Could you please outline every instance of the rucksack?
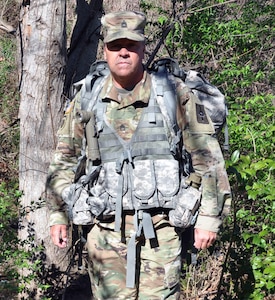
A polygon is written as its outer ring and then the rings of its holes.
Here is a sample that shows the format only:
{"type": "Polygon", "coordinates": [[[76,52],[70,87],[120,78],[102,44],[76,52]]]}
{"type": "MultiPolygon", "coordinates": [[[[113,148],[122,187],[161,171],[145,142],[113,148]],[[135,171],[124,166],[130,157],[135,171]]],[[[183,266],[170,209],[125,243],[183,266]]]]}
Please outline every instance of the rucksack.
{"type": "Polygon", "coordinates": [[[217,134],[222,130],[226,123],[226,119],[228,112],[226,103],[224,95],[220,91],[217,87],[213,85],[206,80],[203,75],[196,71],[192,70],[186,71],[180,67],[178,61],[174,59],[170,58],[161,58],[163,59],[156,60],[149,69],[150,71],[157,72],[164,68],[167,72],[178,78],[182,79],[185,83],[201,101],[205,107],[208,114],[214,126],[216,134],[217,134]]]}

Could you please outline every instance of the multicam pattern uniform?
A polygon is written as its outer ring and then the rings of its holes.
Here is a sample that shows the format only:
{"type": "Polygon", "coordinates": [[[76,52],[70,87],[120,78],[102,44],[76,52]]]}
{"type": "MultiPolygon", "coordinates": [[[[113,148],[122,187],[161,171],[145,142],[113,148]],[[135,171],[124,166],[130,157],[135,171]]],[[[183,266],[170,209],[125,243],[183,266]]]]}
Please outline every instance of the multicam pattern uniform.
{"type": "MultiPolygon", "coordinates": [[[[130,229],[126,228],[123,243],[121,243],[121,233],[113,232],[114,222],[108,222],[96,221],[96,224],[89,234],[88,245],[90,256],[92,260],[93,291],[95,299],[136,299],[138,294],[140,299],[178,299],[178,283],[180,271],[180,243],[179,238],[174,229],[167,220],[167,216],[164,214],[153,216],[153,221],[159,246],[151,249],[146,240],[147,248],[143,246],[140,255],[140,288],[139,295],[137,289],[128,289],[123,285],[125,274],[125,242],[127,243],[133,222],[133,216],[127,216],[126,222],[130,229]],[[146,282],[150,282],[154,278],[155,290],[151,284],[141,287],[146,282]],[[118,280],[120,276],[124,277],[122,281],[118,280]],[[173,254],[166,256],[167,251],[173,254]],[[160,262],[160,265],[152,266],[160,262]],[[104,257],[104,261],[100,260],[104,257]]],[[[197,174],[202,177],[202,199],[198,217],[195,227],[210,231],[217,232],[221,224],[222,211],[226,211],[230,205],[230,188],[224,165],[224,160],[217,140],[213,137],[214,129],[210,121],[204,125],[197,122],[196,111],[196,105],[199,101],[182,81],[176,81],[178,99],[177,116],[178,123],[183,132],[185,148],[191,153],[193,166],[197,174]]],[[[59,142],[54,159],[49,169],[48,190],[53,192],[55,196],[50,198],[49,205],[51,211],[50,220],[50,225],[68,223],[62,199],[62,193],[74,180],[76,162],[81,152],[83,132],[82,125],[76,122],[75,112],[80,106],[80,97],[78,93],[66,111],[63,126],[58,132],[59,142]]],[[[112,100],[108,106],[106,116],[108,121],[116,130],[119,135],[126,141],[130,139],[137,126],[142,110],[142,106],[147,104],[150,96],[151,80],[150,76],[145,72],[142,81],[137,84],[133,91],[126,93],[119,91],[113,86],[111,77],[107,78],[100,95],[102,99],[106,98],[112,100]]],[[[141,241],[137,241],[138,246],[141,241]]]]}

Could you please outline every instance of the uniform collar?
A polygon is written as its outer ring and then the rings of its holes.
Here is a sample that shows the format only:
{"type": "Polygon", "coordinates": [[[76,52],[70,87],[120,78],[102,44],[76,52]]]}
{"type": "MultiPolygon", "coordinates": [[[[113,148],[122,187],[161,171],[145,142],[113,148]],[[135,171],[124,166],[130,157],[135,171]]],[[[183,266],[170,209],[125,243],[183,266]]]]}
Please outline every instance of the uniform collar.
{"type": "Polygon", "coordinates": [[[119,89],[117,89],[114,85],[112,80],[112,76],[110,75],[107,77],[100,94],[102,101],[111,101],[109,100],[119,103],[119,107],[117,108],[121,108],[126,107],[133,104],[137,102],[142,102],[146,104],[149,102],[150,95],[151,89],[151,79],[149,75],[145,70],[141,82],[137,83],[133,90],[128,92],[119,93],[119,89]]]}

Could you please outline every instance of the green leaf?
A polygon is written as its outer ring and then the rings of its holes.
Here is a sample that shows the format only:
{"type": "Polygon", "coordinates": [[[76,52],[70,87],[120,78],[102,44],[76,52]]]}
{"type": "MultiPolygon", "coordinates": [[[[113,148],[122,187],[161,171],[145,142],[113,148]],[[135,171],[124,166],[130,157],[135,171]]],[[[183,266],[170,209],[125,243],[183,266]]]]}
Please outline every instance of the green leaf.
{"type": "Polygon", "coordinates": [[[271,290],[272,289],[275,287],[275,283],[272,281],[268,281],[266,284],[267,289],[271,290]]]}
{"type": "Polygon", "coordinates": [[[263,266],[263,262],[261,258],[259,257],[255,257],[252,262],[252,268],[255,270],[259,269],[263,266]]]}
{"type": "Polygon", "coordinates": [[[231,156],[231,160],[233,164],[237,162],[239,160],[240,156],[240,154],[239,150],[235,150],[232,154],[231,156]]]}

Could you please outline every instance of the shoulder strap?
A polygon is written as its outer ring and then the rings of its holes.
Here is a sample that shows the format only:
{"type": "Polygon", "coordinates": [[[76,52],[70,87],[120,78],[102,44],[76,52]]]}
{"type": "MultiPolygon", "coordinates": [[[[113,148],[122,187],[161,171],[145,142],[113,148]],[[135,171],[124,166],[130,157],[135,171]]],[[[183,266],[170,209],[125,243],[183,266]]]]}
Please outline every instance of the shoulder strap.
{"type": "Polygon", "coordinates": [[[177,111],[177,101],[175,101],[176,95],[176,90],[174,84],[170,78],[169,80],[169,75],[164,65],[159,67],[157,72],[152,72],[152,87],[156,97],[157,102],[160,108],[162,114],[169,129],[171,135],[170,148],[171,153],[176,157],[181,154],[180,143],[182,134],[177,123],[176,113],[177,111]]]}
{"type": "Polygon", "coordinates": [[[91,111],[94,105],[98,95],[103,85],[104,80],[102,80],[108,76],[110,72],[106,61],[97,61],[91,65],[89,74],[86,77],[83,86],[83,93],[81,99],[81,109],[87,111],[91,111]]]}

